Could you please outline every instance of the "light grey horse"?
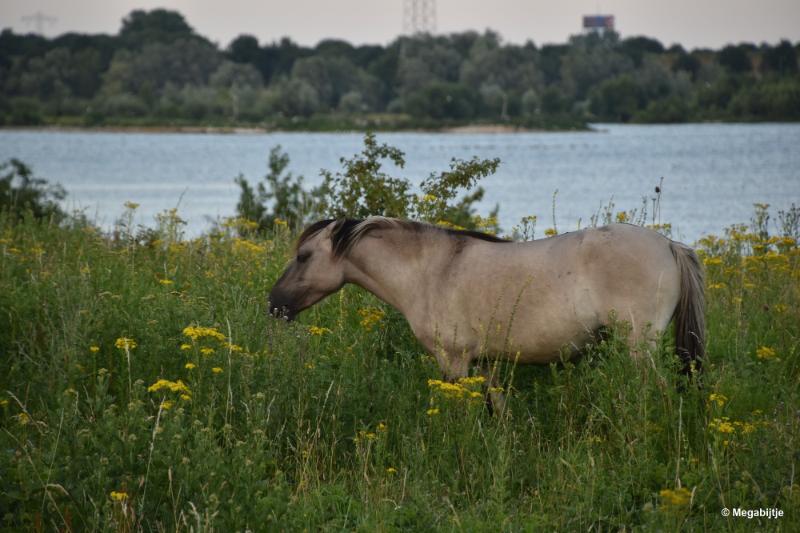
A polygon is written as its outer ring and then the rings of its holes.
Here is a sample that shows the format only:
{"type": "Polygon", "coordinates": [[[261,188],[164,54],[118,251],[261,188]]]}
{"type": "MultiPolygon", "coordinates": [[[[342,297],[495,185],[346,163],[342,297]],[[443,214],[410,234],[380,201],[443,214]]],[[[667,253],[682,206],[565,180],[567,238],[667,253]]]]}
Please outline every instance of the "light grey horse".
{"type": "MultiPolygon", "coordinates": [[[[702,267],[692,249],[646,228],[625,224],[586,229],[539,240],[515,243],[482,233],[444,229],[422,223],[374,216],[365,220],[322,220],[308,227],[297,241],[296,256],[270,292],[270,313],[290,319],[348,283],[358,284],[404,314],[418,340],[435,356],[446,379],[454,380],[466,376],[478,357],[514,359],[518,363],[549,363],[577,353],[614,319],[629,322],[631,355],[640,358],[642,345],[652,344],[675,318],[676,348],[687,372],[700,368],[704,351],[704,303],[702,267]]],[[[491,397],[497,408],[502,406],[502,398],[491,397]]]]}

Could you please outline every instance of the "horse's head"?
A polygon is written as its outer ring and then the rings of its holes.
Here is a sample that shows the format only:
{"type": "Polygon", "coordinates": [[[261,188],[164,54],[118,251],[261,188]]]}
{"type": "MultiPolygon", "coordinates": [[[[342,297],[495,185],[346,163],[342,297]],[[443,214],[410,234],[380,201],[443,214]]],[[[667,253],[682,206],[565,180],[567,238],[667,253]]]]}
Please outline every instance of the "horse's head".
{"type": "Polygon", "coordinates": [[[292,320],[300,312],[341,288],[344,283],[344,261],[335,254],[331,235],[338,223],[326,219],[312,225],[299,238],[295,256],[271,290],[269,297],[269,312],[274,316],[292,320]]]}

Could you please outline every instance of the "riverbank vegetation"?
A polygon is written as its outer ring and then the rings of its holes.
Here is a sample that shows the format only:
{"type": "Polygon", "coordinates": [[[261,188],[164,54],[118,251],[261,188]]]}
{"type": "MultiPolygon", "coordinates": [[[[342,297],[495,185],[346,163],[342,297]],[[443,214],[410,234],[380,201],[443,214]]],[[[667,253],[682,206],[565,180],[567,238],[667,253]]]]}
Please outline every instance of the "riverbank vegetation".
{"type": "MultiPolygon", "coordinates": [[[[664,340],[643,366],[630,361],[622,325],[579,361],[540,367],[503,366],[503,386],[509,394],[509,409],[502,417],[487,414],[479,376],[444,385],[433,357],[423,352],[401,315],[362,290],[348,286],[290,324],[267,316],[266,294],[292,255],[295,232],[273,195],[259,197],[256,185],[253,204],[264,207],[258,219],[232,218],[201,238],[185,239],[177,211],[164,212],[149,229],[132,226],[135,203],[107,234],[79,215],[56,219],[53,213],[31,211],[31,204],[5,204],[0,215],[0,357],[0,523],[7,530],[317,530],[324,529],[397,530],[709,530],[742,531],[777,527],[788,531],[800,528],[800,483],[797,478],[800,431],[800,212],[795,208],[771,216],[767,206],[758,206],[751,221],[696,243],[706,269],[708,352],[701,388],[681,382],[670,340],[664,340]],[[721,509],[780,508],[780,519],[725,517],[721,509]]],[[[399,155],[388,147],[366,143],[365,153],[347,161],[332,180],[345,200],[356,178],[373,185],[381,170],[368,163],[370,155],[399,155]]],[[[463,186],[430,190],[418,205],[455,207],[463,186]]],[[[280,152],[275,150],[265,193],[291,186],[280,152]]],[[[558,233],[529,218],[515,233],[523,239],[558,233]]],[[[647,223],[640,211],[609,211],[600,219],[647,223]]],[[[27,182],[21,180],[8,166],[10,191],[40,187],[26,168],[27,182]]]]}
{"type": "Polygon", "coordinates": [[[440,129],[468,124],[504,124],[517,127],[555,129],[583,128],[587,122],[791,121],[800,119],[800,81],[797,43],[729,45],[719,50],[685,50],[679,45],[668,46],[644,36],[621,38],[616,33],[575,35],[565,44],[504,43],[498,34],[488,31],[399,37],[387,45],[354,45],[338,40],[325,40],[312,47],[299,46],[288,38],[261,44],[255,37],[242,34],[222,49],[198,33],[177,12],[160,9],[129,13],[117,35],[89,35],[70,33],[50,39],[31,34],[21,35],[5,29],[0,35],[0,125],[122,126],[135,127],[250,126],[290,130],[440,129]]]}

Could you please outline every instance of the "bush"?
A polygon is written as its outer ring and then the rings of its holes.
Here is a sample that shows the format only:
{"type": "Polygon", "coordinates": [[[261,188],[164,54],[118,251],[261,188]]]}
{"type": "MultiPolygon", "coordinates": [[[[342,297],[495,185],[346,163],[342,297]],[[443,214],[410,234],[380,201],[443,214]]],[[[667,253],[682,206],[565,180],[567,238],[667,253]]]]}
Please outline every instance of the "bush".
{"type": "Polygon", "coordinates": [[[365,135],[363,151],[350,158],[341,158],[343,170],[339,172],[323,171],[323,184],[309,191],[303,190],[303,177],[285,173],[290,159],[278,146],[270,151],[269,170],[263,181],[254,188],[242,175],[235,179],[241,190],[237,211],[239,217],[256,223],[259,230],[270,229],[276,220],[284,221],[296,229],[313,219],[325,216],[335,218],[364,218],[374,215],[416,219],[470,228],[480,227],[497,231],[496,208],[486,220],[475,215],[475,204],[483,198],[484,191],[480,187],[474,189],[478,181],[494,172],[499,164],[499,159],[483,160],[476,157],[468,161],[452,159],[449,171],[432,174],[420,184],[421,195],[412,194],[413,184],[406,179],[389,175],[383,168],[387,161],[401,170],[405,164],[405,156],[401,150],[378,142],[373,133],[365,135]],[[457,199],[461,192],[468,193],[457,199]]]}
{"type": "Polygon", "coordinates": [[[21,219],[29,212],[36,219],[53,218],[60,221],[64,215],[57,202],[66,196],[65,191],[58,185],[49,185],[46,180],[33,177],[33,172],[27,165],[16,159],[11,159],[0,166],[0,211],[11,214],[12,218],[21,219]]]}

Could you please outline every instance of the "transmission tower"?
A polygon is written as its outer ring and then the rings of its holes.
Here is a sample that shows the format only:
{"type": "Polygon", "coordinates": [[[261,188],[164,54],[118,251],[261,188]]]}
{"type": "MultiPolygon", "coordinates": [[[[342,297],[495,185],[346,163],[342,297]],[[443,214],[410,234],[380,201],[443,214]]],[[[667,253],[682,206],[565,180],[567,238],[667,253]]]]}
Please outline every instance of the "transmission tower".
{"type": "Polygon", "coordinates": [[[41,12],[37,12],[30,15],[24,16],[21,19],[24,23],[35,28],[37,34],[43,35],[45,24],[52,25],[57,21],[57,18],[52,16],[46,15],[41,12]]]}
{"type": "Polygon", "coordinates": [[[436,30],[436,0],[403,0],[404,30],[405,34],[428,33],[433,34],[436,30]]]}

